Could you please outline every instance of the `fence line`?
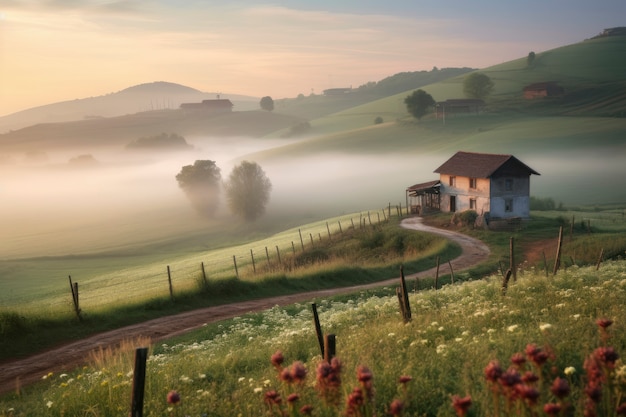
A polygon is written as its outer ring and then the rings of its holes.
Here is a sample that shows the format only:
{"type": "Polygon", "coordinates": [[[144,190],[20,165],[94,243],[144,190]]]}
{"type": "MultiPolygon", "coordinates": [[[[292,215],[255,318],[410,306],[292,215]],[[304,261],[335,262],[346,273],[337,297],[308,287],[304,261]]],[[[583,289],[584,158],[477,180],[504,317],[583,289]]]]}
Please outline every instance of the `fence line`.
{"type": "MultiPolygon", "coordinates": [[[[293,238],[283,237],[276,241],[265,239],[259,244],[244,249],[244,245],[238,246],[242,251],[220,258],[206,259],[206,255],[198,255],[192,259],[188,257],[181,261],[163,262],[160,267],[155,263],[150,266],[142,266],[119,270],[90,278],[81,283],[81,309],[96,309],[116,304],[129,304],[142,301],[151,297],[167,296],[174,302],[176,293],[208,285],[211,280],[233,277],[239,279],[254,279],[255,275],[262,272],[283,271],[291,271],[297,268],[296,261],[298,254],[319,246],[325,241],[332,241],[334,237],[351,230],[362,230],[390,220],[389,213],[402,217],[403,213],[401,206],[396,206],[395,212],[392,205],[389,204],[379,210],[355,213],[349,216],[343,216],[334,223],[325,221],[307,230],[301,227],[294,231],[293,238]],[[302,237],[308,234],[309,242],[302,237]],[[269,247],[274,247],[276,252],[270,251],[269,247]]],[[[67,303],[67,296],[60,290],[48,307],[64,308],[67,303]]],[[[73,273],[76,282],[81,282],[80,276],[73,273]]]]}

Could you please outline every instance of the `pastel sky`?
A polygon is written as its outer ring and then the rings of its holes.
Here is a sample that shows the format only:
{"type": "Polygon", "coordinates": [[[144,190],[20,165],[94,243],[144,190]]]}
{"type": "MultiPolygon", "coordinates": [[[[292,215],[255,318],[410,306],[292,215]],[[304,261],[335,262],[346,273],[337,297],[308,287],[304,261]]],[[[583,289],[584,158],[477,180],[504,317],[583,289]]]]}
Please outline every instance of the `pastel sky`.
{"type": "Polygon", "coordinates": [[[430,70],[434,67],[485,67],[525,56],[531,51],[539,52],[580,41],[595,35],[605,28],[626,25],[626,0],[335,0],[114,0],[0,0],[0,116],[43,104],[107,94],[138,84],[155,81],[175,82],[204,91],[278,98],[321,92],[325,88],[356,86],[404,71],[430,70]]]}

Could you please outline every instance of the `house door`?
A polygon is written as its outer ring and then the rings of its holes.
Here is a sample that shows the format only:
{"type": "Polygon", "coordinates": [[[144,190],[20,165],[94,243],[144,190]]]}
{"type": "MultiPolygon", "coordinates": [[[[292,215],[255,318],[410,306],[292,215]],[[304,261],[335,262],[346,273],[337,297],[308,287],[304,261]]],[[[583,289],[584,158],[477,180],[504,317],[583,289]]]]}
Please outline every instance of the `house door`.
{"type": "Polygon", "coordinates": [[[456,196],[450,196],[450,212],[456,212],[456,196]]]}

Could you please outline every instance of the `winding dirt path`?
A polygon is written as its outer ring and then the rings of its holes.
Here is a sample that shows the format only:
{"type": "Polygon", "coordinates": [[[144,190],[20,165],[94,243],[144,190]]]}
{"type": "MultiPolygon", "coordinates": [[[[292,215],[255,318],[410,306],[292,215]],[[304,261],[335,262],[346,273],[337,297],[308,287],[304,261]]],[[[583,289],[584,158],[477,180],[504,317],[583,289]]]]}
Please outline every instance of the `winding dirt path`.
{"type": "MultiPolygon", "coordinates": [[[[39,380],[49,372],[67,372],[85,363],[91,352],[98,349],[117,346],[120,342],[143,338],[149,338],[153,343],[197,329],[207,323],[211,323],[271,308],[277,305],[282,306],[334,295],[354,292],[366,289],[398,284],[398,277],[375,283],[341,288],[315,291],[248,301],[205,308],[151,320],[102,333],[25,358],[0,364],[0,393],[6,393],[39,380]]],[[[481,241],[459,233],[424,225],[421,218],[414,217],[401,221],[401,227],[408,229],[428,232],[445,237],[459,244],[462,248],[462,254],[450,262],[455,271],[460,271],[486,260],[490,252],[488,247],[481,241]]],[[[406,276],[406,278],[416,278],[434,276],[435,268],[428,270],[406,276]]]]}

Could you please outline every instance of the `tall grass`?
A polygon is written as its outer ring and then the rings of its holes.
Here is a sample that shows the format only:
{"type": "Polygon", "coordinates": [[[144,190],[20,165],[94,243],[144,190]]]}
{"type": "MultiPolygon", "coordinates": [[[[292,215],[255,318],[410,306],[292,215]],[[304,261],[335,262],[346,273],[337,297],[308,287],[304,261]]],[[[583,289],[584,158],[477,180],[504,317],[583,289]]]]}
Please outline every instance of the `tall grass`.
{"type": "MultiPolygon", "coordinates": [[[[567,380],[571,388],[567,401],[569,410],[567,415],[582,416],[585,408],[587,379],[584,360],[599,346],[610,345],[620,354],[626,346],[626,328],[620,317],[626,316],[626,261],[613,261],[602,265],[602,269],[573,267],[550,278],[528,270],[502,295],[499,276],[410,294],[413,321],[403,324],[395,295],[354,294],[351,298],[316,300],[323,332],[336,334],[337,356],[342,362],[341,402],[336,406],[325,406],[317,395],[315,372],[321,359],[308,305],[298,304],[288,308],[275,308],[206,327],[176,340],[153,347],[148,363],[145,410],[146,416],[167,415],[258,416],[267,413],[265,394],[273,389],[282,396],[285,409],[288,394],[298,392],[299,405],[312,404],[314,416],[339,416],[344,412],[347,394],[360,385],[356,373],[358,366],[367,366],[373,375],[375,401],[371,406],[378,416],[388,414],[393,399],[403,399],[404,415],[453,416],[452,396],[471,397],[473,415],[496,415],[491,387],[485,377],[485,367],[496,359],[506,371],[514,354],[526,352],[529,343],[550,354],[539,371],[529,359],[524,367],[542,378],[535,386],[539,394],[534,405],[518,405],[525,415],[540,415],[542,405],[556,401],[549,388],[556,376],[567,380]],[[303,384],[292,384],[279,377],[269,359],[279,349],[287,362],[282,366],[287,369],[292,362],[300,361],[308,373],[303,384]],[[608,340],[595,323],[597,317],[613,320],[608,340]],[[167,396],[174,389],[180,396],[180,403],[168,405],[167,396]],[[410,382],[398,383],[399,376],[410,376],[410,382]]],[[[120,415],[128,411],[132,363],[115,353],[75,372],[59,375],[42,375],[41,384],[1,398],[0,416],[45,415],[120,415]]],[[[620,360],[615,365],[615,376],[622,375],[625,369],[620,360]]],[[[611,404],[606,415],[613,415],[617,404],[611,404]]],[[[623,385],[614,385],[620,394],[623,385]]],[[[290,415],[299,415],[295,408],[290,415]]]]}

